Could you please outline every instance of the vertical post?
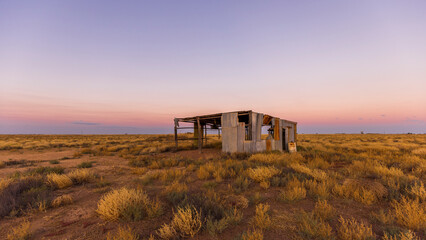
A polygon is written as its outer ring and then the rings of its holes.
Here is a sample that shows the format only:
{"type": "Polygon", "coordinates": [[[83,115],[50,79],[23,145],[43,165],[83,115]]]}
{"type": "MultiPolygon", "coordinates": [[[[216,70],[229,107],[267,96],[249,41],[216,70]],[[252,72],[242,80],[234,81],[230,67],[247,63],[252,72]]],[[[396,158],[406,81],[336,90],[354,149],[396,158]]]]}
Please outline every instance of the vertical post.
{"type": "Polygon", "coordinates": [[[297,140],[297,123],[295,123],[294,126],[294,141],[296,144],[297,140]]]}
{"type": "Polygon", "coordinates": [[[175,146],[177,152],[178,149],[178,142],[177,127],[177,119],[175,119],[174,122],[175,123],[174,126],[174,132],[175,146]]]}
{"type": "Polygon", "coordinates": [[[205,144],[207,144],[207,125],[204,125],[204,129],[205,131],[204,132],[205,144]]]}
{"type": "Polygon", "coordinates": [[[198,137],[198,147],[200,154],[202,150],[202,142],[201,138],[202,132],[201,128],[200,123],[199,117],[195,118],[197,119],[198,137]]]}

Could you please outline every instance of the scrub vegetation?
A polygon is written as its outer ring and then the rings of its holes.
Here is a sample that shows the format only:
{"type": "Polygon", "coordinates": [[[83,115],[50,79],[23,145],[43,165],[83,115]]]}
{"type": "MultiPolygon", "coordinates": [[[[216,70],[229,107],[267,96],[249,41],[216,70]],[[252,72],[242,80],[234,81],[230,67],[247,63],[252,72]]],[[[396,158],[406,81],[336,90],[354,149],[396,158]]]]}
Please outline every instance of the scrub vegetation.
{"type": "Polygon", "coordinates": [[[198,152],[190,134],[179,134],[189,140],[180,142],[177,152],[171,135],[0,135],[0,235],[8,239],[231,239],[373,239],[381,240],[416,239],[426,239],[426,135],[341,134],[331,135],[298,135],[297,153],[270,152],[251,154],[225,154],[220,151],[221,143],[217,136],[210,135],[202,153],[198,152]]]}

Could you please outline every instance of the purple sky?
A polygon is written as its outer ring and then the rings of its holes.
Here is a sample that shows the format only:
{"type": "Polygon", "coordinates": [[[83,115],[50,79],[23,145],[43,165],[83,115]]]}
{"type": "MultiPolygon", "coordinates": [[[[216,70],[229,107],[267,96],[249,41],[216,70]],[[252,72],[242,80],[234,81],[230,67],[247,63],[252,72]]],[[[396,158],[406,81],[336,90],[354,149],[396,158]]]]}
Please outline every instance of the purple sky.
{"type": "Polygon", "coordinates": [[[299,122],[298,130],[303,133],[378,132],[383,133],[426,132],[426,1],[166,1],[74,1],[0,1],[0,133],[172,133],[173,118],[235,110],[252,110],[299,122]]]}

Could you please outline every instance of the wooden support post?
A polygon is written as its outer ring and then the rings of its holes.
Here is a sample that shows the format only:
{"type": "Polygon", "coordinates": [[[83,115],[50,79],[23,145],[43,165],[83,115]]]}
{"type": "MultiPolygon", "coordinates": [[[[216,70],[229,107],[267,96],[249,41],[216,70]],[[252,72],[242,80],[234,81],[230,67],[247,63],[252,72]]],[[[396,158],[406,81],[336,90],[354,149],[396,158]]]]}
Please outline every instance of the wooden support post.
{"type": "Polygon", "coordinates": [[[176,152],[178,149],[178,141],[177,126],[177,121],[175,118],[174,130],[175,144],[176,152]]]}
{"type": "Polygon", "coordinates": [[[200,123],[200,121],[199,117],[195,118],[197,119],[198,137],[198,145],[199,151],[201,154],[202,150],[202,141],[201,139],[202,135],[202,131],[200,123]]]}
{"type": "Polygon", "coordinates": [[[205,131],[204,132],[205,144],[207,144],[207,125],[204,125],[204,129],[205,131]]]}
{"type": "Polygon", "coordinates": [[[298,123],[294,124],[294,142],[297,142],[297,124],[298,123]]]}

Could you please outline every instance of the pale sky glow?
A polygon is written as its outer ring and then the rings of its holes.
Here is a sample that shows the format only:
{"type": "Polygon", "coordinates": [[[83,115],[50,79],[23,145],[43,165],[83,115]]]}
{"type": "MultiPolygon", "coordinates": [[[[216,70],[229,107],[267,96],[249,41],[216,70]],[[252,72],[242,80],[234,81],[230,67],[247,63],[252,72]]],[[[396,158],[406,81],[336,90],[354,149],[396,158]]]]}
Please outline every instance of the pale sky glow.
{"type": "Polygon", "coordinates": [[[403,133],[409,132],[426,133],[426,1],[189,1],[82,1],[0,1],[0,133],[172,133],[173,118],[201,114],[250,109],[299,122],[299,131],[304,133],[369,132],[403,133]]]}

